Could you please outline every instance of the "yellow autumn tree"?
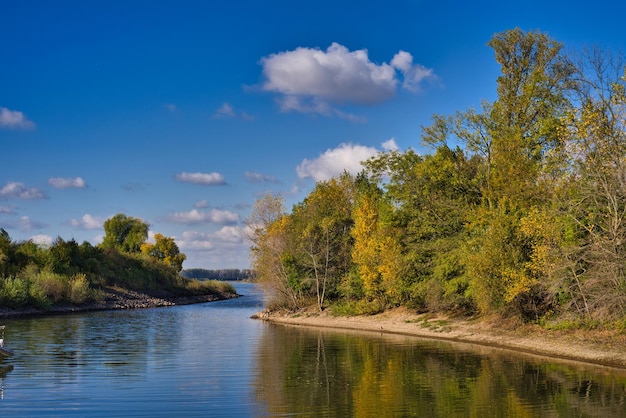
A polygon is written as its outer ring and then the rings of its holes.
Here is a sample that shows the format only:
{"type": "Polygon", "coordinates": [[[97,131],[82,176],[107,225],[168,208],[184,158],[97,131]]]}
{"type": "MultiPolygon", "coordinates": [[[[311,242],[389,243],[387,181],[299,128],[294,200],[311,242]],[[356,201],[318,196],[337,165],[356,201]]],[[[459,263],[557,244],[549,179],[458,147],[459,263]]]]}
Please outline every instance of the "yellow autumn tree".
{"type": "Polygon", "coordinates": [[[182,271],[182,265],[187,256],[183,253],[180,253],[179,249],[173,238],[164,236],[163,234],[158,233],[154,235],[155,243],[146,242],[141,245],[141,252],[157,259],[174,268],[178,271],[182,271]]]}
{"type": "Polygon", "coordinates": [[[354,240],[352,251],[352,259],[356,266],[358,274],[363,284],[363,288],[365,295],[368,299],[376,299],[382,292],[382,278],[380,272],[380,248],[377,235],[379,211],[378,213],[377,202],[378,198],[371,193],[364,193],[359,198],[354,210],[353,215],[354,225],[351,232],[354,240]]]}

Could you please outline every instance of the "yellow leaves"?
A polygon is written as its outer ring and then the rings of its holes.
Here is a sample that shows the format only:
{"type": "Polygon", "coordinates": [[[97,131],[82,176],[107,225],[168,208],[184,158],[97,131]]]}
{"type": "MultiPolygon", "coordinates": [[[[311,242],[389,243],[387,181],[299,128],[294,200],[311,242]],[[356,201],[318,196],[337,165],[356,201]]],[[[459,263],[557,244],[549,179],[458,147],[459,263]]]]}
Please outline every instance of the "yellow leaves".
{"type": "Polygon", "coordinates": [[[529,292],[533,285],[537,284],[537,280],[529,276],[526,272],[509,268],[502,271],[502,278],[505,283],[505,288],[504,301],[508,303],[512,302],[518,295],[529,292]]]}
{"type": "Polygon", "coordinates": [[[354,240],[351,255],[363,283],[365,292],[368,297],[373,298],[380,293],[380,276],[378,270],[380,248],[377,244],[377,232],[376,228],[378,220],[378,212],[376,208],[376,200],[371,196],[364,194],[360,199],[353,212],[353,216],[354,224],[351,233],[354,240]]]}
{"type": "Polygon", "coordinates": [[[147,242],[141,245],[141,251],[142,253],[155,258],[163,262],[168,265],[173,267],[180,271],[183,263],[186,258],[185,254],[179,252],[179,249],[173,238],[167,237],[159,233],[154,235],[155,245],[147,242]]]}
{"type": "Polygon", "coordinates": [[[550,274],[556,263],[556,254],[562,243],[562,229],[559,221],[549,214],[536,208],[532,208],[528,214],[520,220],[520,232],[525,239],[530,241],[531,247],[530,261],[526,262],[526,267],[533,276],[538,277],[544,277],[550,274]]]}

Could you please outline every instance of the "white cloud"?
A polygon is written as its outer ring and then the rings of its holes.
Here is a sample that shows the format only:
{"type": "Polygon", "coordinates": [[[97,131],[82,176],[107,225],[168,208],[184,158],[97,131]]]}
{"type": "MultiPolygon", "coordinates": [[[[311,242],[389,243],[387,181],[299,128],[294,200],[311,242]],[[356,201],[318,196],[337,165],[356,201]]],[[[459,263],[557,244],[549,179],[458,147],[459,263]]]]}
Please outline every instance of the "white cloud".
{"type": "Polygon", "coordinates": [[[325,51],[315,48],[298,47],[294,50],[272,54],[261,59],[265,80],[262,86],[263,90],[279,94],[278,102],[282,111],[294,111],[340,117],[351,120],[362,121],[358,117],[335,109],[332,105],[348,104],[369,105],[380,103],[395,95],[400,81],[396,69],[403,74],[403,87],[411,91],[416,91],[423,80],[434,77],[434,72],[418,64],[414,64],[412,55],[404,51],[398,52],[393,58],[391,64],[384,63],[378,64],[371,61],[365,49],[351,51],[343,45],[333,43],[325,51]]]}
{"type": "Polygon", "coordinates": [[[229,211],[216,209],[207,212],[194,209],[187,212],[178,212],[168,216],[167,220],[171,222],[190,225],[206,223],[214,223],[223,225],[239,223],[240,218],[238,214],[229,211]]]}
{"type": "Polygon", "coordinates": [[[381,144],[382,148],[386,151],[396,151],[399,149],[395,141],[395,138],[390,138],[390,139],[386,141],[381,144]]]}
{"type": "Polygon", "coordinates": [[[378,65],[369,60],[367,50],[350,51],[344,46],[334,43],[325,51],[318,49],[300,47],[294,50],[270,55],[261,59],[266,80],[263,86],[263,90],[275,92],[290,96],[301,96],[316,97],[328,102],[337,103],[349,102],[359,104],[371,104],[383,101],[394,95],[396,88],[397,81],[394,69],[388,64],[378,65]]]}
{"type": "Polygon", "coordinates": [[[10,227],[19,229],[23,231],[29,231],[44,228],[48,226],[44,223],[32,220],[27,216],[22,216],[16,221],[9,223],[10,227]]]}
{"type": "Polygon", "coordinates": [[[38,234],[33,236],[29,239],[35,244],[48,246],[52,244],[53,243],[53,239],[51,236],[43,234],[38,234]]]}
{"type": "Polygon", "coordinates": [[[231,105],[225,102],[226,103],[223,103],[221,107],[217,109],[214,115],[214,117],[218,118],[223,117],[234,117],[236,116],[234,111],[231,105]]]}
{"type": "Polygon", "coordinates": [[[279,183],[279,182],[276,178],[276,177],[255,172],[245,172],[244,174],[247,180],[251,183],[279,183]]]}
{"type": "Polygon", "coordinates": [[[216,172],[208,173],[200,173],[202,172],[190,173],[185,172],[174,175],[177,181],[183,182],[201,185],[222,185],[226,184],[224,178],[222,174],[216,172]]]}
{"type": "Polygon", "coordinates": [[[210,235],[210,234],[193,231],[184,231],[183,235],[181,240],[175,240],[180,249],[186,251],[211,251],[216,248],[210,235]]]}
{"type": "Polygon", "coordinates": [[[19,182],[8,182],[0,191],[0,197],[12,197],[26,200],[46,198],[47,197],[44,192],[40,189],[36,188],[30,188],[26,187],[23,183],[19,182]]]}
{"type": "Polygon", "coordinates": [[[90,230],[103,228],[103,224],[105,219],[99,217],[95,217],[89,214],[85,214],[79,219],[72,219],[68,222],[72,227],[90,230]]]}
{"type": "Polygon", "coordinates": [[[0,214],[13,214],[15,213],[13,209],[10,207],[4,206],[0,206],[0,214]]]}
{"type": "Polygon", "coordinates": [[[299,178],[311,178],[317,181],[322,181],[327,180],[342,173],[344,170],[352,174],[356,174],[363,169],[362,162],[379,153],[376,148],[355,144],[349,144],[343,143],[336,148],[327,150],[317,158],[312,160],[305,159],[296,169],[299,178]]]}
{"type": "Polygon", "coordinates": [[[28,120],[22,112],[18,111],[11,110],[4,107],[0,107],[0,128],[17,129],[34,129],[35,125],[32,121],[28,120]]]}
{"type": "Polygon", "coordinates": [[[249,248],[250,244],[246,237],[247,227],[241,226],[225,226],[214,232],[185,231],[182,235],[182,239],[176,241],[179,247],[187,256],[186,265],[200,266],[206,268],[249,268],[249,248]]]}
{"type": "Polygon", "coordinates": [[[245,112],[236,112],[234,108],[228,103],[224,102],[214,113],[212,116],[213,119],[232,118],[238,118],[242,119],[246,121],[250,121],[254,119],[253,116],[245,112]]]}
{"type": "Polygon", "coordinates": [[[205,199],[198,201],[194,204],[194,208],[198,208],[198,209],[202,208],[206,208],[210,207],[209,201],[205,199]]]}
{"type": "Polygon", "coordinates": [[[171,103],[168,103],[164,105],[165,108],[171,112],[174,113],[177,111],[177,107],[176,105],[171,103]]]}
{"type": "Polygon", "coordinates": [[[392,58],[391,65],[401,71],[404,77],[403,88],[413,92],[419,92],[421,83],[426,80],[432,80],[436,78],[434,71],[419,64],[413,64],[413,56],[409,53],[405,51],[400,51],[392,58]]]}
{"type": "Polygon", "coordinates": [[[61,178],[57,177],[55,178],[51,178],[48,180],[48,184],[56,188],[62,189],[69,188],[83,188],[87,187],[86,183],[81,177],[71,178],[61,178]]]}

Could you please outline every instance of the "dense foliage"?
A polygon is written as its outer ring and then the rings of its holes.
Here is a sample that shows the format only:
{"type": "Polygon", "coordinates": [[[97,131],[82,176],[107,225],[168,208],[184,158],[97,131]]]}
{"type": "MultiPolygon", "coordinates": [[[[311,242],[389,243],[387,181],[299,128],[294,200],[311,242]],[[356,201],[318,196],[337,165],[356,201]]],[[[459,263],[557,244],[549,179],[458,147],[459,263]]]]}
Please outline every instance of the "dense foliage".
{"type": "Polygon", "coordinates": [[[6,231],[0,228],[0,305],[15,308],[30,306],[48,308],[55,304],[81,304],[99,300],[103,294],[103,289],[107,287],[117,287],[162,295],[185,296],[210,292],[210,287],[179,276],[185,255],[180,252],[173,240],[156,233],[155,244],[146,242],[148,235],[148,225],[139,219],[119,214],[105,222],[105,237],[102,244],[94,246],[87,242],[79,244],[74,239],[66,241],[59,237],[50,246],[40,246],[31,241],[13,242],[6,231]]]}
{"type": "Polygon", "coordinates": [[[423,128],[422,141],[434,151],[422,156],[412,150],[384,152],[364,163],[366,169],[356,177],[346,174],[317,184],[311,193],[288,214],[280,197],[268,195],[257,201],[250,219],[253,268],[272,294],[273,305],[295,309],[314,302],[322,309],[332,303],[339,312],[377,312],[391,306],[404,305],[421,310],[514,315],[524,320],[541,321],[556,317],[586,323],[601,321],[626,324],[626,98],[624,66],[621,57],[596,49],[566,54],[561,45],[544,34],[516,29],[496,34],[489,43],[501,68],[495,101],[451,115],[434,115],[432,125],[423,128]]]}

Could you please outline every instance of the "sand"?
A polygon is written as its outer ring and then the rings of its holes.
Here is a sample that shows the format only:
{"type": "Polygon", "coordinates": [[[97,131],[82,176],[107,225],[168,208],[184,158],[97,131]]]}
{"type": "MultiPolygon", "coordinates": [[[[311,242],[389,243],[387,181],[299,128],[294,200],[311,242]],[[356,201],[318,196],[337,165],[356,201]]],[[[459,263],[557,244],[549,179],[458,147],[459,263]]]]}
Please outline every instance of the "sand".
{"type": "Polygon", "coordinates": [[[413,313],[404,308],[397,308],[376,315],[341,317],[310,309],[296,313],[262,312],[254,317],[275,323],[314,327],[320,327],[396,334],[462,342],[517,351],[522,353],[626,369],[626,335],[614,331],[580,330],[553,331],[544,329],[539,326],[487,318],[473,319],[447,317],[413,313]]]}

